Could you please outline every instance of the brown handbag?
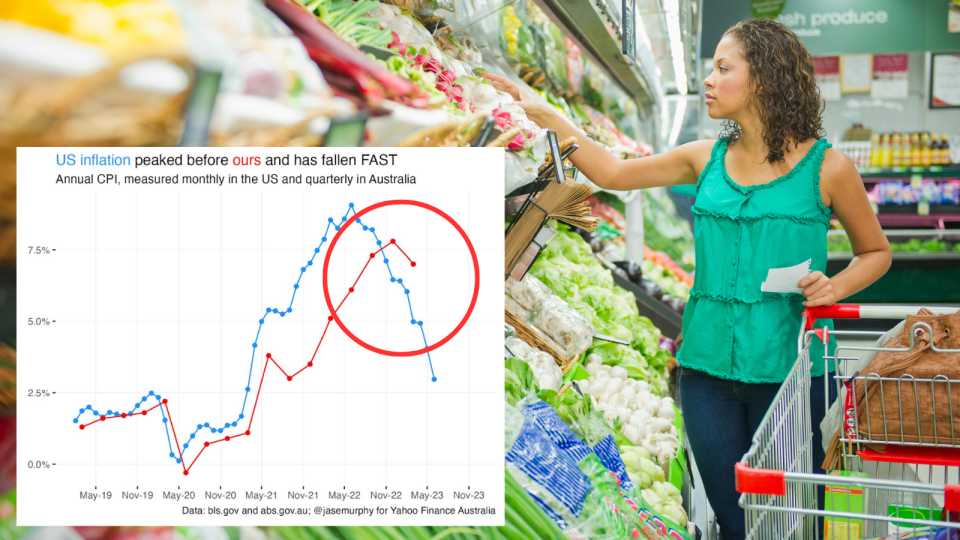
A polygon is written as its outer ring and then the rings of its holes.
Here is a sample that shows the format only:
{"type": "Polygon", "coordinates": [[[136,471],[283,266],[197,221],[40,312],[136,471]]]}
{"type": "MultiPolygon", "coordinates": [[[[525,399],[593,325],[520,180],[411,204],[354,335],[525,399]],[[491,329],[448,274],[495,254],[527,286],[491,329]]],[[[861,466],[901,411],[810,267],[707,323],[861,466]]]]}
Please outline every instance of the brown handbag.
{"type": "MultiPolygon", "coordinates": [[[[952,444],[960,443],[960,383],[951,384],[947,381],[960,381],[960,353],[944,353],[933,351],[931,343],[940,349],[958,349],[960,326],[960,312],[938,316],[924,308],[918,313],[907,317],[903,330],[884,344],[884,348],[909,348],[913,332],[913,347],[908,351],[879,351],[865,369],[861,370],[856,385],[857,430],[860,438],[893,443],[929,443],[952,444]],[[923,327],[912,328],[918,322],[926,323],[932,328],[932,335],[923,327]],[[917,382],[913,379],[937,379],[937,382],[917,382]]],[[[834,437],[823,466],[826,471],[835,467],[842,425],[834,437]]]]}

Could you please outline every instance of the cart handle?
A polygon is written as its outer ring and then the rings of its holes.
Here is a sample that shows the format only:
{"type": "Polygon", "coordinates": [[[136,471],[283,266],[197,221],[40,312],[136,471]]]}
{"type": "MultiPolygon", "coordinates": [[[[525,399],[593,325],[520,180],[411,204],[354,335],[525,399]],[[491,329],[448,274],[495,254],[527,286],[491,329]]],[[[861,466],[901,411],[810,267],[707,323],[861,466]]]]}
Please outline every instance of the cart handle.
{"type": "MultiPolygon", "coordinates": [[[[841,319],[904,319],[910,315],[916,315],[924,306],[879,306],[871,305],[867,306],[850,304],[837,304],[830,306],[822,306],[807,308],[802,312],[806,320],[805,330],[811,330],[818,319],[824,318],[841,319]]],[[[927,309],[936,314],[948,314],[958,312],[958,307],[927,307],[927,309]]]]}
{"type": "Polygon", "coordinates": [[[786,492],[786,483],[784,471],[755,468],[751,467],[740,462],[735,464],[735,483],[737,492],[742,493],[785,496],[786,492]]]}

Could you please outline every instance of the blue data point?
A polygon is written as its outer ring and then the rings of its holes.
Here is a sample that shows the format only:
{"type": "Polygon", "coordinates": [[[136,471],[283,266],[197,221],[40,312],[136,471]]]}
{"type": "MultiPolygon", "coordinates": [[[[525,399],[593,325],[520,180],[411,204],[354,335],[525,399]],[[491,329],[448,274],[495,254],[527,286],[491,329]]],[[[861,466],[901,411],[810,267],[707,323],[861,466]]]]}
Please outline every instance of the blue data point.
{"type": "Polygon", "coordinates": [[[416,321],[412,319],[411,321],[410,321],[412,325],[416,324],[416,321]]]}
{"type": "Polygon", "coordinates": [[[383,262],[386,264],[389,264],[389,259],[384,258],[383,262]]]}
{"type": "Polygon", "coordinates": [[[169,457],[174,458],[175,456],[176,455],[172,452],[170,452],[169,455],[169,457]]]}
{"type": "Polygon", "coordinates": [[[368,229],[368,227],[364,225],[363,228],[364,231],[367,231],[368,229]]]}
{"type": "Polygon", "coordinates": [[[272,310],[274,314],[278,313],[278,309],[275,308],[272,310]]]}
{"type": "Polygon", "coordinates": [[[85,409],[84,408],[80,408],[82,409],[79,409],[79,413],[81,414],[83,413],[85,409]]]}
{"type": "Polygon", "coordinates": [[[432,382],[437,382],[437,378],[435,376],[433,377],[432,378],[432,382]]]}
{"type": "Polygon", "coordinates": [[[92,410],[92,406],[88,404],[86,407],[87,410],[92,410]]]}
{"type": "MultiPolygon", "coordinates": [[[[319,253],[319,248],[315,248],[315,253],[319,253]]],[[[326,242],[326,237],[323,237],[322,241],[326,242]]]]}
{"type": "Polygon", "coordinates": [[[313,265],[313,261],[308,261],[307,265],[310,266],[312,266],[313,265]]]}
{"type": "Polygon", "coordinates": [[[195,434],[191,434],[190,437],[190,439],[194,439],[195,438],[195,434]]]}
{"type": "Polygon", "coordinates": [[[142,396],[141,402],[145,402],[147,399],[147,398],[145,395],[143,398],[142,396]]]}
{"type": "Polygon", "coordinates": [[[327,219],[329,220],[328,221],[329,223],[333,223],[333,218],[331,217],[327,219]]]}
{"type": "Polygon", "coordinates": [[[351,208],[355,207],[354,206],[354,203],[350,202],[348,206],[351,208]]]}
{"type": "Polygon", "coordinates": [[[223,433],[223,429],[221,428],[222,429],[218,429],[217,432],[219,433],[223,433]]]}
{"type": "Polygon", "coordinates": [[[398,278],[397,281],[399,283],[403,283],[402,278],[398,278]]]}
{"type": "Polygon", "coordinates": [[[378,246],[382,246],[382,241],[378,240],[377,243],[378,246]]]}
{"type": "Polygon", "coordinates": [[[250,387],[246,387],[245,390],[246,392],[250,392],[251,388],[250,390],[250,387]]]}
{"type": "Polygon", "coordinates": [[[257,348],[257,343],[253,343],[252,346],[253,348],[257,348]]]}
{"type": "Polygon", "coordinates": [[[135,404],[134,408],[136,409],[140,408],[140,403],[136,403],[138,404],[135,404]]]}
{"type": "Polygon", "coordinates": [[[113,413],[113,411],[112,410],[108,410],[107,413],[107,415],[112,415],[113,413]]]}
{"type": "Polygon", "coordinates": [[[290,308],[288,307],[286,312],[288,313],[292,312],[292,308],[290,308]]]}
{"type": "Polygon", "coordinates": [[[298,289],[299,287],[299,285],[298,284],[294,284],[294,289],[298,289]]]}
{"type": "Polygon", "coordinates": [[[405,294],[409,295],[408,294],[411,292],[407,289],[404,290],[405,294]]]}
{"type": "Polygon", "coordinates": [[[203,429],[201,428],[204,427],[200,424],[197,425],[197,430],[203,429]]]}
{"type": "Polygon", "coordinates": [[[213,434],[217,433],[217,432],[216,428],[210,428],[212,434],[213,432],[213,434]]]}
{"type": "Polygon", "coordinates": [[[228,422],[224,424],[224,426],[225,428],[230,426],[230,422],[228,422]]]}
{"type": "Polygon", "coordinates": [[[73,419],[73,423],[77,424],[78,423],[78,419],[74,418],[76,419],[73,419]]]}
{"type": "Polygon", "coordinates": [[[176,458],[176,463],[180,464],[181,463],[181,459],[180,458],[176,458]]]}
{"type": "Polygon", "coordinates": [[[285,311],[280,313],[280,316],[283,317],[285,316],[287,312],[285,311]]]}
{"type": "Polygon", "coordinates": [[[187,449],[188,447],[188,443],[184,443],[183,446],[184,449],[187,449]]]}
{"type": "Polygon", "coordinates": [[[260,325],[264,324],[265,320],[264,322],[264,319],[260,319],[259,322],[259,324],[262,324],[260,325]]]}
{"type": "Polygon", "coordinates": [[[375,232],[375,228],[371,226],[370,229],[371,232],[375,232]]]}
{"type": "Polygon", "coordinates": [[[418,325],[422,327],[423,325],[423,321],[421,320],[422,321],[418,321],[418,325]]]}
{"type": "Polygon", "coordinates": [[[335,226],[335,230],[338,231],[340,230],[340,226],[335,226]]]}
{"type": "Polygon", "coordinates": [[[203,427],[209,427],[209,423],[204,423],[203,427]]]}
{"type": "Polygon", "coordinates": [[[305,272],[306,268],[307,267],[302,267],[301,270],[301,272],[305,272]]]}
{"type": "Polygon", "coordinates": [[[234,422],[230,425],[232,425],[232,427],[237,427],[237,422],[234,422]]]}
{"type": "Polygon", "coordinates": [[[100,416],[100,413],[98,411],[94,410],[93,413],[94,416],[100,416]]]}
{"type": "Polygon", "coordinates": [[[168,421],[168,420],[165,416],[162,421],[164,422],[162,423],[167,423],[168,421]]]}
{"type": "Polygon", "coordinates": [[[149,397],[150,396],[154,395],[154,390],[153,392],[152,390],[148,392],[149,397]]]}
{"type": "Polygon", "coordinates": [[[241,413],[238,418],[241,419],[245,418],[244,417],[244,414],[241,413]]]}

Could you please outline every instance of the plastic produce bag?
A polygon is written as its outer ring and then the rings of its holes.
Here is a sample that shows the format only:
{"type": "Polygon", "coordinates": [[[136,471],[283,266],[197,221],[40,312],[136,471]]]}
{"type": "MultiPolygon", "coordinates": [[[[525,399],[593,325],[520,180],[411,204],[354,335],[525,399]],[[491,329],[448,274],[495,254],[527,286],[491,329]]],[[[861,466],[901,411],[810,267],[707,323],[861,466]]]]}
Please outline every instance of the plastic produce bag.
{"type": "Polygon", "coordinates": [[[505,283],[507,293],[520,305],[528,311],[533,311],[539,308],[542,303],[552,294],[550,289],[534,276],[527,273],[520,282],[509,276],[505,283]]]}
{"type": "Polygon", "coordinates": [[[537,380],[541,389],[548,389],[554,392],[558,391],[563,379],[562,371],[552,356],[528,344],[519,338],[515,337],[508,337],[505,341],[506,348],[517,357],[523,359],[529,366],[537,380]]]}
{"type": "Polygon", "coordinates": [[[593,341],[593,336],[596,332],[594,327],[584,317],[574,310],[563,300],[556,296],[552,296],[542,303],[540,310],[534,316],[533,324],[558,343],[567,356],[575,356],[580,354],[590,347],[593,341]]]}
{"type": "Polygon", "coordinates": [[[534,422],[538,428],[546,434],[560,449],[565,451],[577,464],[592,453],[591,448],[578,437],[564,422],[553,407],[533,395],[529,395],[518,402],[517,406],[525,417],[530,421],[534,422]]]}

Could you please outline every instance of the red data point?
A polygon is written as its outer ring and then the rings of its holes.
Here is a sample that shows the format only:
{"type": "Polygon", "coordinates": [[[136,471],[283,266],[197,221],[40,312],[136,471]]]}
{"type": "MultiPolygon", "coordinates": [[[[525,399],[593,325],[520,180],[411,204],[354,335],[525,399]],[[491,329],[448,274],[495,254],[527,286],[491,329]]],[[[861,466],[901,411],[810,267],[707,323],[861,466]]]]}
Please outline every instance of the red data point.
{"type": "Polygon", "coordinates": [[[148,411],[144,411],[141,413],[145,416],[146,416],[148,411]]]}
{"type": "Polygon", "coordinates": [[[352,287],[348,289],[350,293],[354,292],[354,288],[352,287]]]}
{"type": "Polygon", "coordinates": [[[370,258],[374,258],[375,257],[375,253],[371,253],[370,256],[370,258]]]}
{"type": "Polygon", "coordinates": [[[292,381],[292,376],[287,376],[287,380],[290,381],[292,381]]]}
{"type": "Polygon", "coordinates": [[[126,418],[127,416],[127,414],[126,413],[122,413],[121,416],[121,418],[126,418]]]}
{"type": "Polygon", "coordinates": [[[100,421],[105,421],[106,417],[105,416],[101,416],[100,419],[100,421]]]}
{"type": "Polygon", "coordinates": [[[272,359],[272,357],[271,353],[268,353],[267,352],[266,357],[272,359]]]}
{"type": "Polygon", "coordinates": [[[391,244],[395,244],[396,240],[395,242],[395,239],[391,239],[390,242],[391,244]]]}
{"type": "Polygon", "coordinates": [[[162,401],[162,404],[167,404],[167,400],[165,397],[162,401]]]}
{"type": "Polygon", "coordinates": [[[189,473],[189,471],[185,470],[184,471],[184,476],[187,476],[189,473]]]}
{"type": "Polygon", "coordinates": [[[312,361],[307,363],[308,367],[312,367],[313,366],[313,362],[312,361]]]}
{"type": "Polygon", "coordinates": [[[332,321],[333,320],[333,316],[329,316],[328,319],[328,321],[332,321]]]}
{"type": "Polygon", "coordinates": [[[226,436],[225,439],[225,441],[230,441],[230,436],[226,436]]]}
{"type": "Polygon", "coordinates": [[[211,443],[207,442],[204,442],[204,447],[209,447],[209,444],[211,443]]]}
{"type": "Polygon", "coordinates": [[[416,267],[416,262],[411,261],[411,265],[412,267],[416,267]]]}
{"type": "Polygon", "coordinates": [[[80,430],[84,430],[85,428],[85,426],[84,425],[80,425],[79,428],[80,430]]]}
{"type": "Polygon", "coordinates": [[[245,435],[248,435],[249,436],[251,432],[248,429],[246,432],[245,430],[245,435]]]}

